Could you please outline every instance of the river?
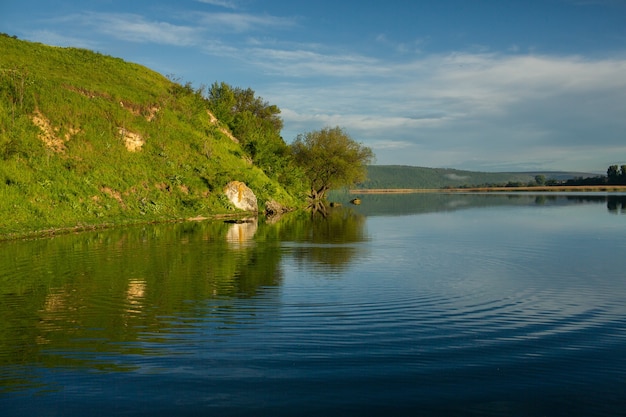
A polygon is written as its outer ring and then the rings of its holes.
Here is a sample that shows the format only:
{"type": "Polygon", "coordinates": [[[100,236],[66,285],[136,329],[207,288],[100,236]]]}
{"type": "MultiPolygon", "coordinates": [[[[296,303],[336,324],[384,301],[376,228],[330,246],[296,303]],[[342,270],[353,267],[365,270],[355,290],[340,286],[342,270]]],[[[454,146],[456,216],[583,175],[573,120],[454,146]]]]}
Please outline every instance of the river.
{"type": "Polygon", "coordinates": [[[234,224],[219,221],[137,226],[28,240],[0,242],[0,415],[7,416],[125,415],[132,416],[258,415],[279,416],[430,416],[611,416],[626,415],[626,195],[622,194],[443,194],[364,195],[361,205],[332,209],[326,217],[294,212],[279,220],[234,224]]]}

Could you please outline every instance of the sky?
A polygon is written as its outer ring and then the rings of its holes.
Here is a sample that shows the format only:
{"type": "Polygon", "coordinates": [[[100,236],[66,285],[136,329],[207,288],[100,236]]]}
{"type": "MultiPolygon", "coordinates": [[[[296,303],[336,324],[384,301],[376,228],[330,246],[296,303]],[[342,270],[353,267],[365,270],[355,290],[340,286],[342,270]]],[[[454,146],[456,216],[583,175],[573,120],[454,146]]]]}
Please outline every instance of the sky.
{"type": "Polygon", "coordinates": [[[269,103],[279,106],[284,123],[283,137],[288,144],[299,134],[337,125],[376,154],[375,164],[454,168],[478,171],[515,171],[562,170],[604,174],[609,165],[626,163],[626,0],[385,0],[88,0],[3,0],[0,6],[0,31],[22,39],[53,45],[85,48],[140,64],[197,88],[224,81],[234,87],[249,88],[269,103]]]}

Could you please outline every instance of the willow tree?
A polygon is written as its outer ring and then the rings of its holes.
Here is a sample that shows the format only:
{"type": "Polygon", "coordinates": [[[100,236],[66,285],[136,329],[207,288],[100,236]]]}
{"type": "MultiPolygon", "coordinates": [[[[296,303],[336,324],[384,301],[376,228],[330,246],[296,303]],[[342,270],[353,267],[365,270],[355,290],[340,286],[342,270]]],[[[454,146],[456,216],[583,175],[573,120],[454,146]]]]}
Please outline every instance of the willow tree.
{"type": "Polygon", "coordinates": [[[310,190],[310,198],[315,201],[324,200],[329,189],[352,185],[364,180],[367,172],[365,167],[375,158],[372,150],[353,140],[345,131],[338,127],[332,128],[327,127],[321,130],[298,135],[291,147],[293,157],[297,165],[301,168],[309,182],[310,190]]]}

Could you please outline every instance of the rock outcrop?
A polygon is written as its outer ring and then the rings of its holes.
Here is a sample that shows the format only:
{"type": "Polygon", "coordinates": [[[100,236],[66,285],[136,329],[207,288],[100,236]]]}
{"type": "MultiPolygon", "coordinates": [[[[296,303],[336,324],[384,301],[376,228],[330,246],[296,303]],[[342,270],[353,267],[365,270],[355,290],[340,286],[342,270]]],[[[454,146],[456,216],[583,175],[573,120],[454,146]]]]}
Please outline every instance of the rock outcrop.
{"type": "Polygon", "coordinates": [[[253,191],[242,182],[238,181],[231,181],[224,187],[224,193],[232,204],[237,208],[246,211],[258,213],[258,207],[257,198],[253,191]]]}
{"type": "Polygon", "coordinates": [[[265,215],[269,217],[278,216],[279,216],[290,211],[291,211],[291,209],[282,205],[274,200],[270,200],[270,201],[265,202],[265,215]]]}

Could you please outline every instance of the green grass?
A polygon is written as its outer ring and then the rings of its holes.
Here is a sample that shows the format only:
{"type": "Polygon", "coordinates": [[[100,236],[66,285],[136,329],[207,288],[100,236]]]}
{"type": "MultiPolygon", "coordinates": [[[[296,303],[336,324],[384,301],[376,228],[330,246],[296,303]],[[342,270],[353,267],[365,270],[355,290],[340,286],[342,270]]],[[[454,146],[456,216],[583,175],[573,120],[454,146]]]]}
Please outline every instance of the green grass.
{"type": "Polygon", "coordinates": [[[199,92],[171,80],[145,67],[83,49],[53,47],[0,36],[0,210],[0,236],[17,235],[39,230],[179,219],[193,216],[232,213],[233,209],[223,197],[222,188],[231,180],[242,180],[254,191],[260,202],[275,199],[287,205],[298,205],[298,199],[247,161],[241,148],[210,123],[205,100],[199,92]],[[144,142],[140,150],[133,152],[126,148],[123,131],[136,135],[144,142]],[[46,144],[43,139],[46,128],[53,144],[46,144]]]}

